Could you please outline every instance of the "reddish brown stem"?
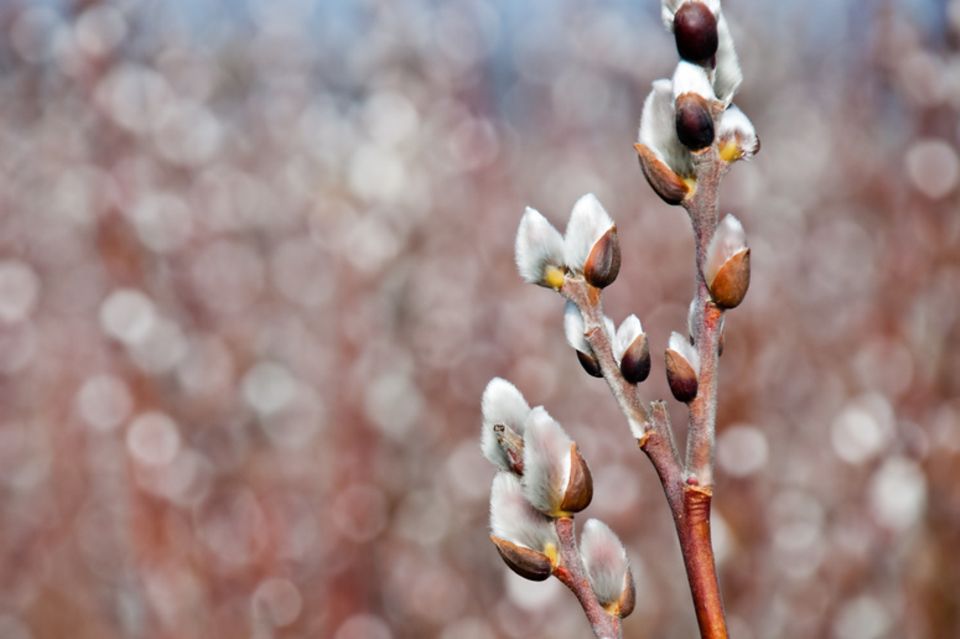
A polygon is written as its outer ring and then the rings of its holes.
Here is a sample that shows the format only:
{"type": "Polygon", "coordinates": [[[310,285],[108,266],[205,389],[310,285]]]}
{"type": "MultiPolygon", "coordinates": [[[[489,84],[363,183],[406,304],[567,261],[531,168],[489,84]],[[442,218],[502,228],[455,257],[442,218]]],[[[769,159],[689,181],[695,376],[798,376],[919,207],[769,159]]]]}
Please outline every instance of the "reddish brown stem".
{"type": "Polygon", "coordinates": [[[689,423],[686,454],[686,482],[683,488],[683,504],[672,507],[701,635],[705,639],[725,639],[727,635],[724,611],[717,577],[710,530],[710,512],[712,495],[717,399],[717,373],[723,312],[711,302],[703,271],[707,248],[717,227],[718,215],[718,188],[726,165],[719,157],[714,147],[697,157],[697,192],[684,205],[690,216],[694,232],[696,248],[696,293],[692,326],[694,339],[700,361],[698,394],[689,405],[689,423]]]}
{"type": "Polygon", "coordinates": [[[728,637],[723,606],[719,590],[711,539],[710,524],[711,491],[697,486],[686,485],[683,490],[682,520],[676,521],[679,540],[702,639],[724,639],[728,637]]]}
{"type": "Polygon", "coordinates": [[[692,326],[693,334],[700,361],[698,394],[689,405],[689,423],[686,462],[687,471],[695,476],[700,486],[709,488],[713,483],[712,476],[716,409],[718,348],[722,324],[722,311],[712,304],[703,273],[703,269],[707,248],[717,227],[718,213],[718,189],[725,165],[719,158],[715,150],[711,149],[698,156],[697,167],[698,175],[696,192],[693,198],[684,204],[690,216],[694,232],[696,248],[696,293],[692,326]]]}
{"type": "MultiPolygon", "coordinates": [[[[705,639],[725,639],[727,635],[723,609],[715,567],[710,529],[710,505],[712,496],[709,490],[683,481],[679,465],[671,462],[672,456],[670,450],[658,433],[653,433],[641,446],[655,467],[661,482],[674,519],[682,554],[701,635],[705,639]]],[[[661,402],[653,402],[650,407],[655,422],[667,419],[665,405],[661,402]]]]}
{"type": "Polygon", "coordinates": [[[554,570],[554,575],[574,593],[580,603],[596,637],[607,639],[620,639],[622,630],[620,618],[607,612],[598,601],[590,583],[578,551],[572,518],[558,518],[555,523],[560,546],[559,550],[560,560],[558,565],[554,570]]]}
{"type": "Polygon", "coordinates": [[[712,148],[700,155],[697,162],[698,177],[696,194],[685,205],[693,223],[696,246],[696,277],[697,289],[694,307],[693,335],[700,360],[698,396],[689,404],[689,424],[685,466],[681,465],[666,409],[662,402],[653,402],[648,410],[634,385],[624,379],[612,351],[610,337],[604,328],[600,291],[579,278],[569,277],[561,290],[562,294],[577,305],[584,319],[585,335],[607,383],[630,424],[639,444],[653,464],[659,476],[674,519],[702,639],[722,639],[728,637],[709,530],[715,431],[718,349],[722,323],[722,311],[712,304],[703,275],[703,264],[707,248],[717,225],[717,204],[718,188],[725,166],[712,148]]]}

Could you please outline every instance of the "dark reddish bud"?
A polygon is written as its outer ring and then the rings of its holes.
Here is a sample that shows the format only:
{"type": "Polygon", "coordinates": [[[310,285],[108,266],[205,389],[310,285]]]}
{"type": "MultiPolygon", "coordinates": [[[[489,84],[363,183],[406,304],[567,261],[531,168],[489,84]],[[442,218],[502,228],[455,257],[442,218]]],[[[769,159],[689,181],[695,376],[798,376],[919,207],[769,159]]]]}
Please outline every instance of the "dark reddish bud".
{"type": "Polygon", "coordinates": [[[674,332],[671,336],[665,355],[665,361],[668,384],[674,397],[679,401],[686,403],[690,402],[696,397],[698,390],[699,362],[698,354],[689,341],[678,333],[674,332]]]}
{"type": "Polygon", "coordinates": [[[739,305],[744,298],[750,283],[750,249],[746,248],[733,255],[724,262],[708,285],[713,300],[720,308],[731,309],[739,305]]]}
{"type": "Polygon", "coordinates": [[[642,383],[649,375],[651,368],[651,360],[647,338],[646,334],[640,333],[629,346],[624,353],[620,364],[621,372],[626,380],[632,384],[642,383]]]}
{"type": "Polygon", "coordinates": [[[584,277],[592,285],[598,288],[604,288],[614,282],[619,273],[621,262],[621,252],[616,228],[614,225],[594,244],[584,264],[584,277]]]}
{"type": "Polygon", "coordinates": [[[675,172],[662,161],[645,145],[638,143],[634,145],[638,155],[642,171],[649,184],[661,199],[671,205],[680,204],[690,192],[690,186],[675,172]]]}
{"type": "Polygon", "coordinates": [[[714,303],[721,308],[726,309],[734,308],[742,302],[749,286],[750,278],[750,252],[746,244],[745,233],[741,223],[733,215],[726,215],[717,228],[707,250],[704,269],[704,277],[714,303]]]}
{"type": "Polygon", "coordinates": [[[595,377],[602,378],[603,376],[599,363],[596,358],[591,355],[578,350],[576,350],[578,360],[585,371],[590,375],[595,377]]]}
{"type": "Polygon", "coordinates": [[[552,563],[546,554],[518,545],[500,537],[492,536],[490,537],[507,566],[520,576],[533,581],[542,581],[548,578],[552,573],[552,563]]]}
{"type": "Polygon", "coordinates": [[[582,511],[591,503],[593,494],[592,475],[586,462],[581,455],[576,444],[572,444],[570,452],[571,460],[571,472],[559,510],[570,513],[582,511]]]}
{"type": "Polygon", "coordinates": [[[717,19],[704,3],[692,1],[684,3],[676,13],[674,19],[674,32],[677,49],[681,58],[701,64],[707,64],[711,62],[718,49],[718,36],[717,19]]]}
{"type": "Polygon", "coordinates": [[[714,139],[714,123],[709,104],[705,98],[695,93],[683,93],[676,99],[676,128],[679,139],[685,146],[694,151],[702,149],[711,145],[714,139]]]}

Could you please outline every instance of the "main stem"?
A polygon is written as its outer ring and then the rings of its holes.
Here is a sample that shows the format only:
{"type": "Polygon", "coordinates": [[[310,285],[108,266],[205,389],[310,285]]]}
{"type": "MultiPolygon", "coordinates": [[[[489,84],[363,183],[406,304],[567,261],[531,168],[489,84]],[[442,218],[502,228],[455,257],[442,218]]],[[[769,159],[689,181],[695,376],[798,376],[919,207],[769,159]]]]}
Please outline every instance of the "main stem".
{"type": "Polygon", "coordinates": [[[718,224],[718,188],[725,166],[713,147],[697,157],[697,191],[684,205],[691,217],[696,244],[696,291],[693,322],[693,336],[700,360],[697,397],[689,403],[689,423],[685,463],[681,464],[665,404],[653,401],[648,410],[635,386],[624,379],[612,351],[610,337],[604,327],[600,291],[579,278],[568,278],[559,292],[578,306],[584,320],[585,336],[608,384],[621,409],[630,423],[639,445],[653,463],[662,484],[675,524],[702,639],[727,639],[728,635],[713,553],[710,524],[717,396],[717,368],[723,312],[712,303],[703,273],[707,248],[718,224]]]}
{"type": "Polygon", "coordinates": [[[692,221],[696,247],[696,292],[693,323],[693,336],[700,360],[697,396],[690,402],[686,456],[686,474],[682,504],[671,504],[702,639],[726,639],[728,635],[716,571],[710,528],[711,502],[712,498],[717,396],[717,367],[719,355],[719,342],[722,329],[722,311],[712,303],[703,272],[707,248],[717,227],[718,217],[718,189],[724,165],[712,147],[697,159],[697,192],[685,205],[692,221]]]}
{"type": "Polygon", "coordinates": [[[714,149],[710,148],[697,158],[697,185],[694,197],[684,204],[690,216],[694,233],[696,252],[696,288],[693,324],[693,336],[700,360],[697,396],[689,403],[689,424],[686,463],[687,471],[693,475],[701,487],[712,487],[713,452],[715,439],[715,425],[717,398],[717,367],[720,335],[722,328],[722,311],[711,302],[703,272],[707,249],[716,229],[718,220],[718,189],[724,166],[714,149]]]}

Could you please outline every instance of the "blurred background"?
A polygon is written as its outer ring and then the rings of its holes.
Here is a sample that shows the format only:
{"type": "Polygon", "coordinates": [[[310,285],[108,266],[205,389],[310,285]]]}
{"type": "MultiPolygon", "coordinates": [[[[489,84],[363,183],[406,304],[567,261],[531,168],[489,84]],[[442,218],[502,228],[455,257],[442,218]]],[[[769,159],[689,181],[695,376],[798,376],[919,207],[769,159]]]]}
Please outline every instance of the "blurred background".
{"type": "MultiPolygon", "coordinates": [[[[658,355],[672,330],[684,330],[693,283],[691,234],[684,213],[657,200],[641,176],[631,144],[651,80],[670,75],[677,57],[654,0],[449,0],[157,0],[77,1],[2,0],[0,14],[0,633],[3,639],[219,638],[466,639],[586,637],[590,632],[573,597],[556,581],[532,584],[510,574],[487,539],[487,498],[494,471],[479,453],[479,396],[491,376],[507,377],[535,404],[544,404],[578,441],[596,479],[596,497],[586,514],[609,522],[630,550],[639,598],[626,637],[696,637],[695,619],[669,514],[652,468],[635,446],[603,382],[586,376],[563,339],[559,297],[520,282],[513,265],[514,232],[524,205],[536,206],[561,229],[577,196],[595,191],[619,225],[624,267],[605,299],[614,320],[638,313],[658,355]]],[[[721,375],[714,533],[732,636],[856,639],[960,637],[960,1],[724,2],[746,75],[737,102],[753,120],[764,142],[756,161],[735,166],[724,184],[721,207],[743,219],[753,251],[754,281],[745,304],[729,316],[721,375]]],[[[656,357],[647,396],[668,396],[660,357],[656,357]]],[[[685,411],[672,402],[673,420],[683,438],[685,411]]]]}

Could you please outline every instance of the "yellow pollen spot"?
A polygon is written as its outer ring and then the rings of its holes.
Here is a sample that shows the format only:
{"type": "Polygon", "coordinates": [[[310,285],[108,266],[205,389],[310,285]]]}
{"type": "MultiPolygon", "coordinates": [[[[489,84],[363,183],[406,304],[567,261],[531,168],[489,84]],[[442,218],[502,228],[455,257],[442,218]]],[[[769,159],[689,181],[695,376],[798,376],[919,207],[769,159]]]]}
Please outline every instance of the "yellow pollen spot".
{"type": "Polygon", "coordinates": [[[719,154],[721,159],[728,163],[731,163],[740,159],[743,155],[743,154],[739,146],[735,140],[732,140],[725,143],[720,147],[719,154]]]}
{"type": "Polygon", "coordinates": [[[562,269],[556,266],[549,266],[544,270],[543,282],[548,286],[557,290],[558,290],[563,286],[565,279],[562,269]]]}
{"type": "Polygon", "coordinates": [[[695,177],[683,177],[682,180],[688,188],[688,192],[685,198],[692,198],[696,191],[696,186],[697,182],[695,177]]]}
{"type": "Polygon", "coordinates": [[[547,557],[550,561],[552,567],[556,567],[558,564],[558,552],[555,544],[549,541],[545,546],[543,552],[547,557]]]}

